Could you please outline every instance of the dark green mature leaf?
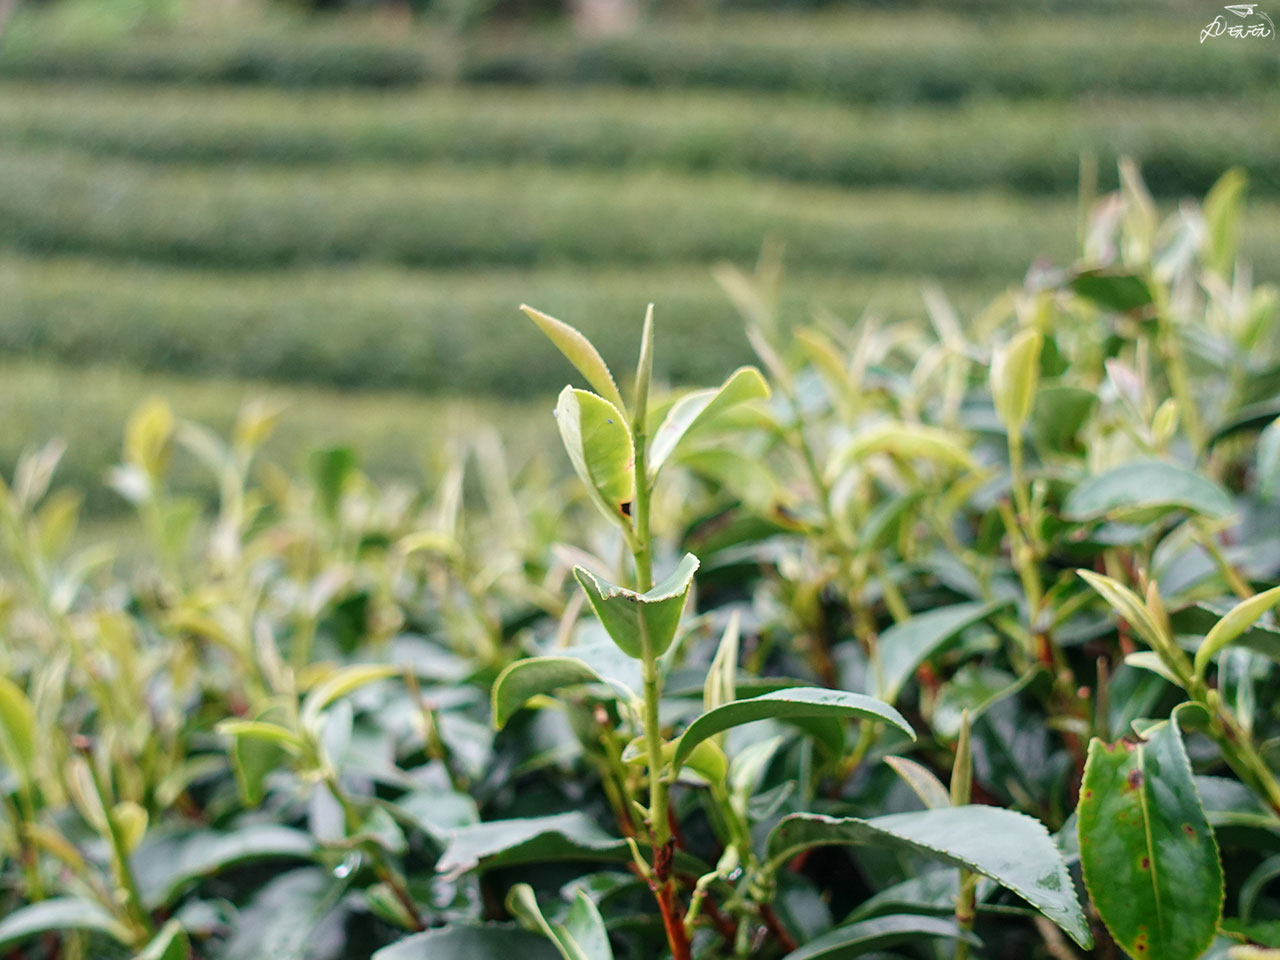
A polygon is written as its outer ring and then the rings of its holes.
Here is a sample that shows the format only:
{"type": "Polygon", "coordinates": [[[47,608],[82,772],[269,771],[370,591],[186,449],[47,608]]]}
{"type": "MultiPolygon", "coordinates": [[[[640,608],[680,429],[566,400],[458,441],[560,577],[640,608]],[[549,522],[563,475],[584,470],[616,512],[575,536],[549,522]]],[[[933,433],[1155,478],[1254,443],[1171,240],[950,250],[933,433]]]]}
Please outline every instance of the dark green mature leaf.
{"type": "Polygon", "coordinates": [[[371,960],[483,960],[487,958],[505,958],[523,960],[561,960],[560,955],[547,939],[519,928],[496,926],[458,926],[446,927],[407,937],[377,951],[372,956],[371,960]]]}
{"type": "Polygon", "coordinates": [[[783,960],[841,960],[903,943],[917,943],[926,938],[941,938],[964,940],[975,945],[981,943],[972,932],[963,930],[952,920],[909,914],[897,914],[878,917],[838,927],[787,954],[783,960]]]}
{"type": "Polygon", "coordinates": [[[356,470],[358,463],[355,453],[348,448],[338,447],[313,453],[310,462],[312,476],[316,487],[318,500],[323,511],[330,519],[336,518],[339,504],[350,478],[356,470]]]}
{"type": "Polygon", "coordinates": [[[1079,431],[1088,420],[1097,404],[1097,395],[1091,391],[1080,387],[1067,385],[1054,385],[1041,388],[1036,395],[1032,413],[1030,427],[1032,436],[1039,449],[1044,452],[1064,452],[1070,449],[1079,431]]]}
{"type": "Polygon", "coordinates": [[[1098,912],[1114,938],[1131,955],[1152,960],[1193,960],[1201,955],[1213,939],[1221,915],[1224,886],[1216,842],[1200,801],[1177,723],[1165,721],[1147,732],[1146,740],[1137,744],[1121,743],[1109,746],[1095,738],[1090,745],[1078,812],[1078,832],[1085,881],[1098,912]]]}
{"type": "Polygon", "coordinates": [[[626,524],[624,508],[633,499],[635,487],[633,439],[625,418],[618,408],[605,399],[586,391],[565,387],[559,397],[555,412],[559,432],[575,472],[586,487],[592,499],[605,515],[615,522],[626,524]]]}
{"type": "Polygon", "coordinates": [[[94,903],[76,898],[58,898],[38,902],[18,908],[0,920],[0,949],[7,949],[39,934],[50,932],[81,930],[103,933],[123,943],[128,942],[129,932],[101,907],[94,903]]]}
{"type": "Polygon", "coordinates": [[[914,731],[898,711],[888,704],[864,695],[815,687],[794,687],[724,704],[698,717],[681,736],[672,762],[677,768],[686,760],[699,743],[731,727],[764,719],[801,720],[829,718],[855,717],[886,722],[915,739],[914,731]]]}
{"type": "Polygon", "coordinates": [[[647,592],[641,593],[609,583],[581,567],[575,568],[575,575],[606,630],[619,648],[633,658],[642,659],[646,640],[651,654],[659,656],[667,650],[675,636],[694,574],[699,566],[699,559],[690,552],[670,575],[647,592]]]}
{"type": "Polygon", "coordinates": [[[1144,279],[1134,274],[1101,269],[1079,271],[1069,281],[1070,288],[1078,295],[1106,309],[1121,312],[1126,312],[1149,306],[1153,301],[1152,292],[1144,279]]]}
{"type": "Polygon", "coordinates": [[[1173,510],[1183,509],[1209,517],[1226,517],[1236,512],[1229,493],[1208,477],[1162,461],[1147,460],[1126,464],[1085,480],[1072,490],[1063,504],[1062,513],[1066,519],[1083,522],[1105,519],[1117,520],[1153,516],[1173,510]]]}
{"type": "Polygon", "coordinates": [[[288,827],[271,824],[258,824],[227,832],[209,829],[147,835],[134,856],[134,864],[143,897],[149,907],[157,909],[171,904],[188,883],[238,865],[268,859],[310,859],[316,855],[316,843],[308,833],[288,827]]]}
{"type": "Polygon", "coordinates": [[[1277,418],[1261,431],[1257,447],[1257,468],[1259,493],[1264,499],[1273,500],[1280,496],[1280,418],[1277,418]]]}
{"type": "Polygon", "coordinates": [[[757,369],[749,366],[739,368],[718,388],[694,391],[676,401],[654,434],[649,453],[649,472],[651,477],[656,477],[662,466],[677,447],[683,438],[700,424],[710,420],[718,413],[741,403],[770,396],[768,385],[757,369]]]}
{"type": "Polygon", "coordinates": [[[444,853],[436,866],[440,873],[456,876],[479,867],[560,859],[605,860],[624,859],[630,855],[625,842],[609,835],[585,814],[577,811],[549,816],[496,821],[463,827],[453,831],[444,853]]]}
{"type": "Polygon", "coordinates": [[[1028,901],[1084,948],[1092,946],[1092,938],[1060,850],[1039,821],[1013,811],[978,804],[861,819],[828,817],[814,814],[796,814],[783,819],[769,836],[766,853],[771,863],[780,864],[808,848],[826,845],[865,845],[904,848],[988,877],[1028,901]]]}
{"type": "Polygon", "coordinates": [[[881,634],[877,646],[880,656],[878,687],[880,697],[890,703],[895,702],[905,683],[921,663],[964,629],[1008,605],[1009,601],[994,601],[990,603],[966,602],[918,614],[903,622],[895,624],[881,634]]]}

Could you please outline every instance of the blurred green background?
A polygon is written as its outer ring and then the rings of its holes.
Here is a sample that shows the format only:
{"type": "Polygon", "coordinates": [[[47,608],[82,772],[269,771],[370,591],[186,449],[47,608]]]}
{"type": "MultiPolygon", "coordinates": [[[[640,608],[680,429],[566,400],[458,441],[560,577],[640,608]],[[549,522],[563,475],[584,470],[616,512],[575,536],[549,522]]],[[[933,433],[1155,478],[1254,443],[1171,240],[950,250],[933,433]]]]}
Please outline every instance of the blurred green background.
{"type": "Polygon", "coordinates": [[[1081,156],[1095,160],[1102,190],[1114,186],[1116,157],[1133,156],[1162,203],[1205,190],[1230,165],[1247,169],[1253,193],[1245,246],[1261,275],[1275,276],[1280,252],[1280,42],[1198,42],[1218,4],[961,0],[941,6],[890,2],[547,0],[297,0],[0,0],[0,466],[7,474],[22,447],[56,434],[70,443],[64,478],[99,490],[128,408],[153,391],[170,395],[179,413],[224,427],[245,397],[267,393],[293,402],[279,449],[286,458],[315,443],[351,443],[376,472],[413,473],[438,440],[485,418],[534,447],[550,437],[549,397],[570,371],[515,309],[524,300],[581,327],[624,369],[647,301],[657,301],[663,376],[682,382],[717,380],[749,351],[732,308],[710,272],[719,261],[749,266],[767,237],[785,248],[784,318],[920,313],[922,286],[935,281],[962,313],[977,308],[1039,261],[1065,263],[1075,252],[1081,156]]]}

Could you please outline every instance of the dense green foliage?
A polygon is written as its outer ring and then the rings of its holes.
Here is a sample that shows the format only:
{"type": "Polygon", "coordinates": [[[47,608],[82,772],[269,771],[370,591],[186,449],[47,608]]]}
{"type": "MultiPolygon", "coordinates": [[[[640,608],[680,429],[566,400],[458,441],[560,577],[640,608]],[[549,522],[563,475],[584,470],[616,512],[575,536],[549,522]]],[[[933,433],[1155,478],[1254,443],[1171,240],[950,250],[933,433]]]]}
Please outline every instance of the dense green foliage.
{"type": "Polygon", "coordinates": [[[317,451],[293,478],[259,452],[279,416],[247,403],[225,440],[152,398],[131,416],[111,486],[137,509],[142,549],[126,564],[73,536],[79,498],[58,482],[56,448],[30,451],[0,496],[5,546],[0,742],[1,947],[14,957],[450,960],[520,953],[531,958],[924,957],[1090,956],[1174,960],[1257,957],[1242,944],[1277,945],[1280,902],[1270,890],[1280,803],[1274,760],[1280,505],[1280,296],[1235,259],[1243,178],[1229,173],[1205,201],[1162,222],[1135,171],[1126,167],[1123,190],[1094,205],[1076,265],[1032,271],[1024,285],[961,320],[942,297],[930,297],[928,319],[779,326],[777,262],[721,273],[764,372],[742,367],[715,389],[666,391],[651,375],[665,338],[645,319],[635,377],[620,382],[582,333],[532,309],[529,316],[590,389],[564,388],[553,420],[574,475],[518,467],[484,431],[436,461],[423,489],[376,485],[344,448],[317,451]],[[180,476],[194,469],[214,478],[212,503],[191,499],[180,476]]]}

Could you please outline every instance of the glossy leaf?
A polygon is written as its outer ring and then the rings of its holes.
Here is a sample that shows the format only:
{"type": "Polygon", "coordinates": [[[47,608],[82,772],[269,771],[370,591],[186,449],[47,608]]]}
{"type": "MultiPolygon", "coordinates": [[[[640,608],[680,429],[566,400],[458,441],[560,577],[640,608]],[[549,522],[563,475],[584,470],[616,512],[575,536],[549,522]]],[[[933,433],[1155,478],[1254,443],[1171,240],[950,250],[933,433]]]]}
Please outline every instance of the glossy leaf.
{"type": "Polygon", "coordinates": [[[1167,720],[1148,731],[1144,742],[1108,745],[1096,739],[1091,741],[1078,810],[1078,833],[1085,881],[1097,910],[1115,940],[1131,955],[1146,960],[1195,960],[1207,949],[1214,936],[1222,910],[1223,878],[1216,842],[1200,802],[1177,724],[1167,720]]]}
{"type": "Polygon", "coordinates": [[[0,920],[0,949],[9,949],[35,936],[45,933],[77,930],[101,933],[123,943],[128,943],[130,933],[99,905],[89,901],[69,897],[44,900],[15,909],[0,920]]]}
{"type": "Polygon", "coordinates": [[[694,574],[699,566],[698,557],[687,553],[674,571],[649,591],[642,593],[612,584],[581,567],[575,568],[575,575],[586,592],[588,599],[609,635],[623,652],[634,658],[642,660],[646,642],[651,654],[660,656],[670,645],[675,636],[694,574]]]}
{"type": "Polygon", "coordinates": [[[267,860],[306,860],[316,856],[316,842],[310,835],[294,828],[273,824],[256,824],[229,831],[203,829],[169,833],[154,833],[145,837],[134,856],[134,865],[143,897],[149,907],[157,909],[168,905],[192,882],[244,864],[267,860]]]}
{"type": "Polygon", "coordinates": [[[972,932],[961,929],[953,920],[910,914],[898,914],[877,917],[837,927],[785,955],[784,960],[842,960],[902,944],[917,944],[928,939],[964,940],[974,945],[981,943],[972,932]]]}
{"type": "Polygon", "coordinates": [[[592,499],[605,515],[616,522],[627,523],[625,509],[634,498],[635,480],[633,439],[624,416],[614,404],[590,392],[567,387],[560,394],[555,411],[558,429],[575,472],[586,487],[592,499]]]}
{"type": "Polygon", "coordinates": [[[619,855],[630,856],[624,842],[607,834],[590,818],[579,811],[549,816],[488,822],[460,828],[453,831],[445,851],[437,864],[437,872],[455,876],[483,866],[562,859],[618,859],[619,855]]]}
{"type": "Polygon", "coordinates": [[[907,721],[889,704],[865,695],[814,687],[794,687],[768,693],[757,697],[730,702],[698,717],[681,736],[673,761],[678,768],[702,741],[732,727],[764,719],[792,720],[854,717],[885,722],[895,727],[914,739],[915,735],[907,721]]]}
{"type": "Polygon", "coordinates": [[[505,668],[494,683],[491,695],[494,726],[499,729],[505,726],[512,715],[534,696],[549,694],[566,687],[588,683],[606,682],[603,678],[585,662],[575,657],[538,657],[517,661],[505,668]]]}
{"type": "Polygon", "coordinates": [[[1271,609],[1280,604],[1280,586],[1241,601],[1234,607],[1207,634],[1195,654],[1194,665],[1197,677],[1202,677],[1215,656],[1224,648],[1235,641],[1271,609]]]}
{"type": "Polygon", "coordinates": [[[1062,515],[1069,520],[1084,522],[1106,519],[1117,520],[1136,520],[1174,510],[1187,510],[1207,517],[1220,518],[1234,514],[1235,507],[1228,493],[1208,477],[1161,461],[1148,460],[1126,464],[1085,480],[1072,489],[1063,504],[1062,515]]]}
{"type": "Polygon", "coordinates": [[[528,926],[537,928],[554,944],[564,960],[613,960],[613,953],[603,920],[594,902],[582,891],[578,890],[563,924],[547,920],[538,904],[532,888],[524,882],[512,886],[507,898],[508,910],[528,926]]]}
{"type": "Polygon", "coordinates": [[[902,689],[919,665],[962,631],[1008,605],[1008,601],[996,601],[991,603],[966,602],[919,613],[907,620],[893,625],[881,634],[877,647],[880,654],[878,688],[880,698],[891,703],[895,702],[902,689]]]}
{"type": "Polygon", "coordinates": [[[763,377],[755,367],[740,367],[718,388],[695,391],[682,397],[672,406],[654,434],[649,451],[649,469],[651,477],[656,477],[662,466],[678,446],[683,438],[702,424],[709,421],[722,411],[741,403],[769,397],[769,389],[763,377]]]}
{"type": "Polygon", "coordinates": [[[1079,570],[1077,574],[1105,599],[1115,612],[1139,633],[1148,644],[1159,651],[1164,645],[1163,632],[1151,615],[1142,599],[1130,589],[1112,578],[1086,570],[1079,570]]]}
{"type": "Polygon", "coordinates": [[[596,393],[613,405],[619,412],[625,412],[626,407],[608,366],[585,335],[570,325],[523,303],[520,308],[538,327],[583,376],[596,393]]]}
{"type": "Polygon", "coordinates": [[[906,849],[985,876],[1029,902],[1087,950],[1093,942],[1062,854],[1041,822],[1012,811],[989,806],[969,805],[884,816],[868,819],[830,817],[814,814],[797,814],[784,818],[768,837],[767,855],[771,864],[780,865],[807,848],[830,845],[869,845],[906,849]]]}
{"type": "Polygon", "coordinates": [[[404,938],[375,952],[370,960],[480,960],[484,958],[506,958],[510,960],[560,960],[560,955],[548,940],[534,933],[517,928],[492,925],[488,926],[454,926],[444,927],[404,938]]]}

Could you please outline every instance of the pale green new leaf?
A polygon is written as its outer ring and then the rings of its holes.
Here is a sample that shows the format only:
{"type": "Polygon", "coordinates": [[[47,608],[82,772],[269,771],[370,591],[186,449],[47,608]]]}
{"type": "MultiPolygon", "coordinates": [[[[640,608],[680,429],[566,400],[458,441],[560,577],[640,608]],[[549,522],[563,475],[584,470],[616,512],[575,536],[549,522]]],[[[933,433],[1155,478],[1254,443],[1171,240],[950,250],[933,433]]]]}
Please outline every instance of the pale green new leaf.
{"type": "Polygon", "coordinates": [[[191,952],[190,942],[187,933],[177,920],[170,920],[157,934],[153,940],[138,954],[135,960],[190,960],[191,952]]]}
{"type": "Polygon", "coordinates": [[[1039,366],[1043,337],[1039,330],[1025,329],[1018,333],[1006,344],[994,350],[990,371],[990,386],[997,413],[1009,432],[1014,433],[1021,431],[1031,413],[1039,376],[1039,366]]]}
{"type": "Polygon", "coordinates": [[[792,720],[853,717],[886,722],[915,739],[915,734],[907,721],[890,705],[874,698],[850,692],[811,687],[793,687],[725,704],[698,717],[687,729],[679,740],[673,761],[676,769],[684,762],[699,743],[731,727],[766,719],[792,720]]]}
{"type": "Polygon", "coordinates": [[[1239,168],[1231,168],[1222,175],[1206,195],[1203,206],[1206,229],[1204,240],[1204,260],[1209,268],[1222,275],[1227,275],[1235,258],[1238,242],[1239,226],[1247,184],[1247,175],[1239,168]]]}
{"type": "Polygon", "coordinates": [[[974,469],[975,465],[967,448],[953,432],[921,424],[893,422],[883,422],[860,430],[836,455],[828,473],[833,474],[874,454],[888,454],[903,460],[927,460],[959,468],[974,469]]]}
{"type": "Polygon", "coordinates": [[[626,408],[608,366],[588,339],[575,328],[528,305],[521,305],[520,309],[529,317],[583,376],[596,392],[620,411],[625,412],[626,408]]]}
{"type": "Polygon", "coordinates": [[[37,721],[33,707],[21,687],[0,674],[0,757],[11,770],[25,782],[30,781],[31,767],[35,758],[35,733],[37,721]]]}
{"type": "Polygon", "coordinates": [[[1241,636],[1269,610],[1280,604],[1280,587],[1276,587],[1240,602],[1210,630],[1196,652],[1194,662],[1196,677],[1202,678],[1212,660],[1221,650],[1241,636]]]}
{"type": "Polygon", "coordinates": [[[560,393],[555,412],[558,428],[575,473],[587,488],[592,500],[608,518],[624,525],[628,523],[624,507],[633,500],[635,491],[634,448],[632,436],[622,412],[614,404],[590,392],[567,387],[560,393]]]}
{"type": "Polygon", "coordinates": [[[987,877],[1026,900],[1086,949],[1092,947],[1092,937],[1061,852],[1041,822],[1017,812],[989,806],[967,805],[862,819],[829,817],[816,814],[794,814],[783,819],[771,833],[767,845],[767,859],[776,869],[805,849],[827,845],[870,845],[906,849],[987,877]]]}
{"type": "Polygon", "coordinates": [[[644,659],[646,644],[649,655],[659,656],[667,650],[675,636],[694,574],[699,566],[698,557],[687,553],[674,571],[649,591],[642,593],[615,585],[580,567],[575,568],[575,576],[586,592],[588,599],[608,633],[621,650],[633,658],[644,659]]]}
{"type": "Polygon", "coordinates": [[[322,710],[332,702],[368,684],[400,674],[401,668],[388,664],[358,664],[341,668],[310,691],[304,700],[301,715],[303,726],[313,730],[322,710]]]}
{"type": "Polygon", "coordinates": [[[1118,614],[1137,631],[1152,648],[1158,651],[1165,647],[1163,633],[1151,616],[1141,598],[1127,587],[1112,578],[1087,570],[1080,569],[1077,574],[1099,593],[1118,614]]]}
{"type": "Polygon", "coordinates": [[[603,920],[596,906],[580,889],[563,924],[547,920],[538,904],[532,887],[524,882],[512,886],[507,898],[507,909],[527,926],[540,931],[552,942],[564,960],[613,960],[613,954],[603,920]]]}
{"type": "Polygon", "coordinates": [[[886,756],[884,760],[912,790],[928,809],[938,809],[951,806],[949,791],[931,771],[922,765],[908,758],[895,756],[886,756]]]}
{"type": "Polygon", "coordinates": [[[695,391],[684,396],[672,406],[655,433],[649,451],[649,470],[651,478],[656,477],[660,469],[685,436],[702,424],[709,421],[722,411],[742,402],[769,397],[769,388],[759,371],[755,367],[746,366],[738,369],[718,388],[695,391]]]}

